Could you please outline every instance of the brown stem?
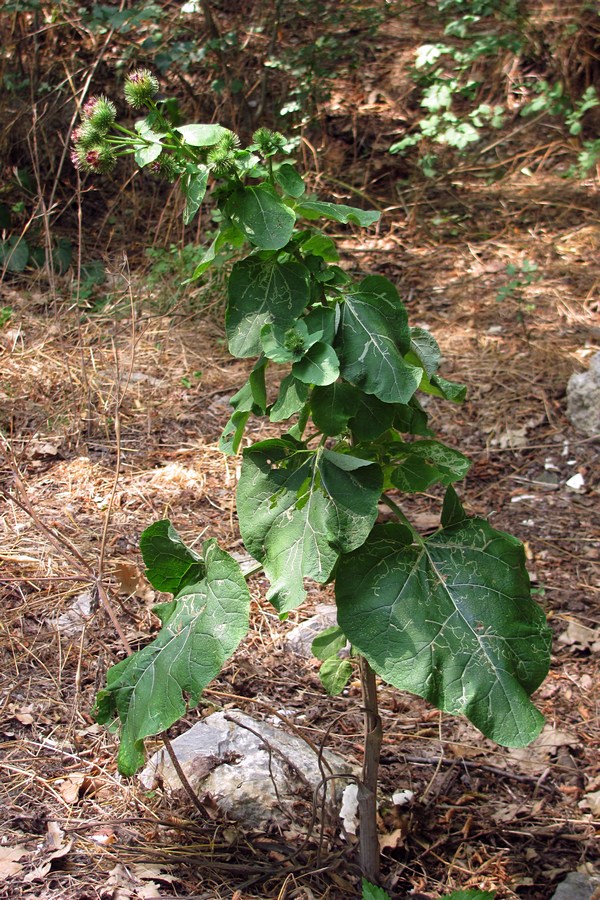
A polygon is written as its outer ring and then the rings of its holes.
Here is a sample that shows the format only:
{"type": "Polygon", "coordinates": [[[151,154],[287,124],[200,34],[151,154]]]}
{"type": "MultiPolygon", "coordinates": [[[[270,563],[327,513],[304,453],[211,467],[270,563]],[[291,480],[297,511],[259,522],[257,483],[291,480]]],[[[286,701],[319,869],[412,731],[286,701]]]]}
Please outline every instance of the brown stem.
{"type": "Polygon", "coordinates": [[[370,882],[378,883],[380,870],[380,852],[377,828],[377,796],[378,772],[382,739],[382,725],[378,710],[377,686],[375,674],[365,658],[359,656],[359,666],[364,708],[364,752],[362,776],[358,791],[359,819],[360,823],[359,838],[360,867],[364,875],[370,882]]]}
{"type": "Polygon", "coordinates": [[[197,795],[186,776],[166,731],[163,731],[160,736],[174,768],[187,795],[204,818],[206,817],[206,811],[197,795]]]}

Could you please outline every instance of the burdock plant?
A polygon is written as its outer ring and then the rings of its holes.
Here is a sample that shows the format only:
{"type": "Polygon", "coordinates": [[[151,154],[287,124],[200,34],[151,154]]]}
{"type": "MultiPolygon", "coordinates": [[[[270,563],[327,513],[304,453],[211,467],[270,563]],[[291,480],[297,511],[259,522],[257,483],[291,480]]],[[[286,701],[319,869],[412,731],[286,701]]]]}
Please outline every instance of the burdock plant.
{"type": "MultiPolygon", "coordinates": [[[[132,132],[113,121],[110,100],[87,101],[75,145],[76,164],[93,171],[109,170],[117,156],[132,153],[139,166],[178,178],[185,198],[184,223],[192,222],[212,184],[211,203],[218,208],[218,231],[194,274],[200,278],[226,244],[240,253],[229,274],[225,329],[231,354],[253,360],[247,380],[231,399],[232,413],[219,442],[224,453],[244,452],[237,492],[237,512],[244,545],[270,583],[267,597],[283,618],[306,599],[305,579],[334,584],[338,623],[315,640],[312,652],[323,661],[320,676],[328,693],[339,694],[357,666],[363,687],[365,754],[359,801],[361,866],[371,881],[377,880],[379,853],[376,826],[378,761],[383,731],[377,704],[376,677],[425,698],[441,710],[466,717],[488,737],[505,746],[525,746],[538,735],[544,720],[529,698],[549,670],[550,633],[542,610],[531,598],[523,546],[517,539],[466,513],[453,486],[468,473],[470,460],[435,437],[419,397],[425,394],[460,404],[466,388],[440,375],[441,353],[431,332],[411,325],[395,285],[382,275],[352,276],[340,265],[335,241],[319,227],[322,220],[367,228],[380,217],[377,212],[321,201],[308,193],[283,136],[261,128],[245,149],[230,130],[215,124],[172,125],[156,95],[157,81],[144,69],[127,78],[126,97],[132,108],[148,110],[132,132]],[[442,494],[440,525],[432,535],[422,536],[402,508],[402,497],[436,489],[442,494]],[[243,438],[247,421],[254,414],[281,426],[279,435],[252,444],[243,438]],[[391,510],[392,521],[377,523],[381,502],[391,510]],[[351,659],[337,657],[348,641],[353,649],[351,659]]],[[[163,626],[154,641],[111,668],[94,710],[99,722],[120,724],[119,769],[132,775],[144,761],[144,740],[171,727],[199,698],[248,632],[250,595],[238,563],[210,538],[196,551],[185,546],[169,521],[159,521],[143,532],[141,546],[149,579],[156,589],[172,593],[173,600],[156,608],[163,626]]]]}

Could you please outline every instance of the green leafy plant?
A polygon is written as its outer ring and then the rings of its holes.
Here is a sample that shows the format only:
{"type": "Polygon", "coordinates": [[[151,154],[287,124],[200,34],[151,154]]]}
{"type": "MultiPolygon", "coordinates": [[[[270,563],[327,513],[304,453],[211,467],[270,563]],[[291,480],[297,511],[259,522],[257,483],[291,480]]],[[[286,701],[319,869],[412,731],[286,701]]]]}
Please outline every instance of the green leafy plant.
{"type": "Polygon", "coordinates": [[[497,292],[496,301],[504,301],[508,299],[515,299],[518,305],[518,319],[523,324],[526,314],[531,312],[535,309],[535,305],[531,303],[525,303],[523,289],[539,280],[540,276],[537,264],[526,260],[519,266],[509,262],[505,268],[505,273],[508,279],[497,292]]]}
{"type": "MultiPolygon", "coordinates": [[[[591,84],[578,96],[574,87],[560,70],[550,71],[545,79],[531,74],[522,61],[543,56],[540,38],[523,3],[500,0],[437,0],[430,12],[444,28],[444,39],[417,47],[411,76],[420,93],[419,104],[423,112],[408,132],[390,146],[389,153],[406,156],[418,150],[417,163],[427,178],[437,177],[439,167],[438,151],[447,147],[462,157],[504,126],[518,106],[520,117],[559,117],[569,136],[583,137],[585,114],[600,103],[596,88],[591,84]],[[495,103],[490,95],[490,82],[500,85],[503,75],[493,68],[505,60],[510,53],[514,61],[513,71],[523,70],[520,79],[513,74],[495,103]],[[511,103],[506,101],[506,95],[512,95],[511,103]]],[[[577,163],[568,169],[567,175],[582,177],[595,166],[598,156],[593,140],[582,140],[577,163]]],[[[491,148],[498,146],[503,140],[492,136],[491,148]]],[[[550,45],[545,52],[552,58],[554,48],[550,45]]],[[[579,25],[573,21],[572,26],[576,33],[579,25]]]]}
{"type": "MultiPolygon", "coordinates": [[[[460,403],[466,388],[439,375],[440,350],[429,330],[411,325],[395,285],[383,276],[351,277],[340,265],[334,240],[319,227],[320,220],[366,228],[380,217],[376,212],[318,200],[306,192],[304,181],[288,157],[285,137],[261,127],[245,149],[230,130],[215,124],[173,125],[156,97],[156,80],[143,70],[129,77],[127,93],[130,104],[148,111],[132,131],[116,124],[108,99],[90,99],[77,135],[72,160],[85,172],[110,172],[118,155],[132,154],[138,165],[181,185],[186,201],[184,222],[191,223],[211,186],[210,202],[218,209],[218,229],[193,274],[200,278],[225,246],[236,248],[239,256],[229,273],[225,328],[231,355],[254,360],[247,380],[231,399],[232,414],[219,443],[224,453],[238,454],[251,414],[282,426],[279,435],[245,446],[237,494],[238,523],[247,550],[271,584],[267,596],[282,618],[305,600],[307,577],[323,585],[334,580],[338,625],[315,640],[315,654],[324,661],[323,680],[331,694],[341,691],[353,667],[336,655],[348,641],[362,677],[367,734],[360,808],[362,868],[367,878],[377,879],[379,853],[375,826],[377,770],[381,740],[375,674],[401,690],[409,690],[449,713],[466,715],[487,737],[510,746],[525,746],[539,733],[544,719],[529,698],[549,669],[550,634],[542,611],[531,599],[522,544],[481,518],[467,516],[453,486],[467,474],[470,460],[434,437],[418,393],[460,403]],[[401,495],[429,491],[437,484],[444,494],[439,529],[423,538],[400,509],[401,495]],[[395,521],[377,525],[380,502],[391,508],[395,521]]],[[[119,769],[129,776],[143,763],[145,739],[166,730],[194,705],[248,631],[249,590],[237,562],[209,538],[198,553],[185,546],[168,520],[152,524],[142,535],[141,548],[151,584],[174,597],[156,609],[163,626],[154,641],[111,668],[94,710],[99,723],[120,724],[119,769]]]]}
{"type": "MultiPolygon", "coordinates": [[[[446,900],[493,900],[495,893],[471,889],[469,890],[463,890],[455,891],[446,897],[446,900]]],[[[362,883],[362,900],[391,900],[390,896],[386,891],[363,878],[362,883]]]]}

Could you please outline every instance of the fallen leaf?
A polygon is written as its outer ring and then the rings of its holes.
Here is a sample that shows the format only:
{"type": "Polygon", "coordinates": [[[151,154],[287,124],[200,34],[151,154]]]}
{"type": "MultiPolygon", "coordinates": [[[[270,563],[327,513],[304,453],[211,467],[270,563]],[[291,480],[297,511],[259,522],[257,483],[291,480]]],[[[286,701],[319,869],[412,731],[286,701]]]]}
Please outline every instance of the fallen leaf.
{"type": "Polygon", "coordinates": [[[0,846],[0,881],[17,874],[23,869],[23,865],[18,862],[27,851],[23,848],[18,846],[13,847],[5,846],[0,846]]]}
{"type": "Polygon", "coordinates": [[[64,832],[56,822],[49,821],[47,827],[47,833],[45,841],[45,847],[53,852],[62,850],[65,846],[64,837],[64,832]]]}
{"type": "Polygon", "coordinates": [[[30,443],[27,449],[27,455],[32,458],[38,458],[48,456],[56,456],[59,454],[62,443],[62,439],[56,441],[46,440],[42,440],[34,438],[30,443]]]}
{"type": "Polygon", "coordinates": [[[129,596],[136,593],[139,583],[142,578],[142,574],[138,566],[133,563],[123,562],[118,562],[115,567],[114,576],[117,580],[122,591],[129,596]]]}
{"type": "Polygon", "coordinates": [[[600,791],[595,791],[584,795],[583,799],[578,804],[579,808],[584,809],[589,809],[594,816],[600,816],[600,791]]]}
{"type": "Polygon", "coordinates": [[[92,614],[94,601],[91,591],[85,591],[78,595],[72,602],[69,607],[56,621],[56,626],[59,632],[65,636],[73,636],[81,632],[92,614]]]}
{"type": "Polygon", "coordinates": [[[557,749],[561,747],[575,747],[580,746],[580,742],[574,734],[554,728],[550,725],[546,725],[539,736],[529,746],[522,748],[512,748],[507,751],[507,755],[513,760],[525,763],[528,773],[533,774],[537,773],[541,774],[547,766],[550,757],[554,756],[557,749]]]}
{"type": "Polygon", "coordinates": [[[600,652],[600,631],[583,625],[575,621],[571,621],[566,630],[558,638],[559,642],[569,646],[574,646],[578,649],[586,650],[589,649],[593,652],[600,652]]]}
{"type": "Polygon", "coordinates": [[[29,725],[35,721],[35,718],[32,714],[34,710],[34,705],[30,704],[19,708],[14,708],[13,717],[22,724],[29,725]]]}
{"type": "Polygon", "coordinates": [[[40,856],[44,857],[42,862],[24,876],[24,881],[28,883],[39,880],[43,880],[52,868],[54,860],[59,859],[65,856],[70,852],[73,842],[72,840],[65,840],[64,832],[56,822],[49,821],[47,828],[47,832],[43,847],[40,852],[40,856]]]}
{"type": "Polygon", "coordinates": [[[64,780],[59,787],[60,794],[67,803],[72,804],[76,803],[81,797],[83,785],[86,780],[89,782],[89,778],[85,775],[80,773],[74,773],[64,780]]]}
{"type": "Polygon", "coordinates": [[[107,826],[108,827],[102,828],[88,836],[90,840],[102,846],[109,846],[113,844],[117,841],[117,836],[111,828],[107,826]]]}
{"type": "Polygon", "coordinates": [[[405,829],[401,828],[397,828],[388,834],[380,835],[379,840],[380,851],[382,852],[386,849],[396,849],[404,846],[406,835],[405,829]]]}

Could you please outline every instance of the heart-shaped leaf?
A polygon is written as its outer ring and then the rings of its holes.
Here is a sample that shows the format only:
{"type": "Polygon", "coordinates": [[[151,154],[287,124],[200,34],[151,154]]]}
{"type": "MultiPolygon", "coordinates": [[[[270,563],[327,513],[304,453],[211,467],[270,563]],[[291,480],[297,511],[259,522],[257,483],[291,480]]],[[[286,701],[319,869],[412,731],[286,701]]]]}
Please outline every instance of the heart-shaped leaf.
{"type": "Polygon", "coordinates": [[[182,136],[185,142],[191,146],[198,147],[215,146],[225,135],[230,133],[228,129],[216,124],[190,124],[177,127],[174,130],[182,136]]]}
{"type": "Polygon", "coordinates": [[[252,244],[261,249],[280,249],[288,243],[292,235],[296,219],[295,214],[267,184],[249,185],[232,195],[226,205],[225,211],[227,216],[241,229],[252,244]]]}
{"type": "Polygon", "coordinates": [[[235,264],[232,269],[228,285],[228,302],[226,314],[226,327],[230,352],[237,357],[256,356],[262,351],[261,330],[265,324],[274,324],[283,329],[293,326],[310,299],[309,276],[308,270],[302,265],[292,261],[280,263],[274,258],[262,259],[258,256],[252,256],[235,264]]]}
{"type": "Polygon", "coordinates": [[[420,385],[424,370],[405,361],[403,357],[410,343],[406,312],[394,287],[384,278],[371,278],[362,283],[357,291],[347,294],[342,307],[341,322],[335,345],[341,362],[341,373],[344,378],[368,394],[373,394],[386,403],[407,403],[420,385]],[[379,282],[378,290],[373,282],[379,282]]]}
{"type": "Polygon", "coordinates": [[[376,526],[365,545],[344,559],[337,572],[336,593],[339,626],[380,676],[396,687],[420,695],[445,712],[466,715],[485,735],[503,745],[519,747],[531,742],[543,727],[543,717],[528,698],[545,677],[549,667],[550,633],[542,610],[531,600],[523,547],[514,537],[493,529],[485,519],[466,519],[444,528],[416,545],[404,525],[376,526]]]}

